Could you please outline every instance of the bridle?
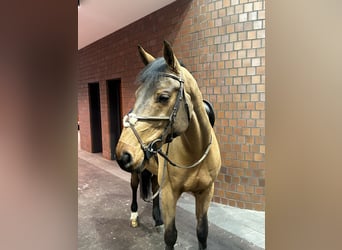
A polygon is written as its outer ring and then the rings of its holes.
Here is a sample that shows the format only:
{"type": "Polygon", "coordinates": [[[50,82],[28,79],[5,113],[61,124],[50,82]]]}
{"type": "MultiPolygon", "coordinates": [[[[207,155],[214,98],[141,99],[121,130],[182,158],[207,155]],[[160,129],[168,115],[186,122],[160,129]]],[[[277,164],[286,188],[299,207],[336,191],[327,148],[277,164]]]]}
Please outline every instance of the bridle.
{"type": "Polygon", "coordinates": [[[184,103],[187,114],[188,121],[190,122],[191,118],[188,104],[185,98],[184,85],[184,80],[179,76],[173,74],[167,73],[161,73],[161,76],[168,77],[176,80],[180,83],[180,87],[177,94],[176,101],[173,107],[171,114],[168,116],[141,116],[131,112],[124,117],[123,122],[124,127],[130,127],[132,130],[140,145],[140,146],[144,153],[145,160],[149,160],[152,156],[158,154],[164,158],[167,162],[176,167],[183,168],[192,168],[198,165],[205,159],[209,152],[212,142],[212,138],[211,136],[206,149],[200,159],[194,163],[188,166],[182,166],[175,163],[169,159],[168,154],[169,145],[172,141],[177,135],[174,131],[173,125],[175,121],[180,105],[180,104],[184,98],[184,103]],[[160,137],[147,144],[143,142],[139,134],[135,128],[135,124],[139,121],[161,121],[164,120],[168,120],[168,123],[160,137]],[[161,148],[162,144],[158,149],[158,143],[163,142],[164,138],[168,144],[166,153],[162,152],[161,148]],[[170,133],[168,132],[170,129],[170,133]]]}
{"type": "MultiPolygon", "coordinates": [[[[176,100],[171,113],[170,116],[141,116],[131,112],[125,116],[123,121],[124,127],[130,127],[139,142],[140,146],[144,153],[145,159],[149,159],[161,149],[157,148],[157,144],[163,141],[166,137],[167,142],[171,142],[175,136],[173,129],[173,125],[177,115],[180,105],[180,104],[184,97],[184,82],[181,77],[172,74],[166,73],[162,73],[161,76],[168,77],[176,80],[180,83],[180,87],[177,95],[176,100]],[[160,137],[147,144],[144,143],[139,135],[139,134],[135,128],[135,124],[139,121],[161,121],[163,120],[168,120],[168,123],[160,137]],[[172,131],[169,133],[168,131],[172,131]]],[[[188,116],[188,120],[190,121],[190,115],[188,105],[185,99],[185,103],[188,116]]]]}

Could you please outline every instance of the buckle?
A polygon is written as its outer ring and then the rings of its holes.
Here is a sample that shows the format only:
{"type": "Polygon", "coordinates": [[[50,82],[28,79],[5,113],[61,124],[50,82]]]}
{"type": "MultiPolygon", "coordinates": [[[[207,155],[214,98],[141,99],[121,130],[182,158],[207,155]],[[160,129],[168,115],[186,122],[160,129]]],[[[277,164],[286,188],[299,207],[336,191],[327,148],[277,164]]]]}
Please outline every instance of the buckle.
{"type": "Polygon", "coordinates": [[[159,138],[153,141],[147,146],[143,147],[144,155],[145,153],[145,158],[148,160],[154,155],[158,153],[158,147],[157,143],[163,141],[159,138]]]}

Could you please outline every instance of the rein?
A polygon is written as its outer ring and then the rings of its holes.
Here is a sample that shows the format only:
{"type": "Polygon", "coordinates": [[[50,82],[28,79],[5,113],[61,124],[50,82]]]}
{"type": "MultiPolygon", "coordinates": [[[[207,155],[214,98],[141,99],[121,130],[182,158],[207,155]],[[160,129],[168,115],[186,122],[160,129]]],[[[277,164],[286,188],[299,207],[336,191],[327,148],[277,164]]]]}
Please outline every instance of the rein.
{"type": "MultiPolygon", "coordinates": [[[[169,162],[172,166],[185,169],[189,169],[197,166],[205,159],[209,152],[212,142],[212,135],[204,153],[203,154],[200,159],[191,165],[187,166],[180,165],[175,163],[171,160],[169,159],[167,154],[164,153],[160,150],[158,150],[158,154],[160,154],[165,160],[169,162]]],[[[168,142],[168,146],[169,148],[169,144],[168,142]]]]}

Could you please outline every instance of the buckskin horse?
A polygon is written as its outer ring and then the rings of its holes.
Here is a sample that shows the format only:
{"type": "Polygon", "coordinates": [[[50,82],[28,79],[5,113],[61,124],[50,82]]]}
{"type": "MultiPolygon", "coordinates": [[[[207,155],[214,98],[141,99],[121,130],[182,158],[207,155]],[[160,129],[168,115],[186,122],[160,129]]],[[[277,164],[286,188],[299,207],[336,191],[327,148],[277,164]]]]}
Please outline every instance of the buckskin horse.
{"type": "MultiPolygon", "coordinates": [[[[155,222],[155,226],[158,232],[161,230],[163,223],[161,216],[160,210],[159,199],[159,191],[160,191],[157,178],[158,172],[158,160],[156,156],[153,156],[148,162],[144,162],[146,168],[140,173],[133,171],[131,174],[131,180],[130,184],[132,192],[131,212],[130,219],[130,223],[131,227],[135,228],[139,226],[139,218],[137,198],[137,191],[140,183],[140,196],[144,201],[149,202],[153,202],[152,216],[155,222]]],[[[213,128],[215,121],[215,114],[212,106],[210,102],[206,100],[202,100],[211,125],[213,128]]],[[[183,64],[180,65],[184,66],[183,64]]]]}
{"type": "Polygon", "coordinates": [[[207,245],[208,229],[207,211],[214,192],[214,182],[219,172],[221,165],[221,160],[218,142],[202,102],[203,98],[195,79],[187,69],[181,66],[175,55],[171,46],[168,42],[164,41],[163,57],[156,59],[139,46],[138,50],[145,67],[140,73],[137,78],[139,86],[136,92],[136,101],[132,111],[124,117],[124,126],[116,150],[117,161],[122,169],[129,172],[142,172],[145,167],[145,162],[155,155],[158,155],[158,182],[160,186],[162,216],[165,227],[164,235],[165,249],[173,249],[177,239],[177,232],[175,222],[176,203],[183,191],[194,194],[196,204],[197,234],[199,249],[206,249],[207,245]]]}

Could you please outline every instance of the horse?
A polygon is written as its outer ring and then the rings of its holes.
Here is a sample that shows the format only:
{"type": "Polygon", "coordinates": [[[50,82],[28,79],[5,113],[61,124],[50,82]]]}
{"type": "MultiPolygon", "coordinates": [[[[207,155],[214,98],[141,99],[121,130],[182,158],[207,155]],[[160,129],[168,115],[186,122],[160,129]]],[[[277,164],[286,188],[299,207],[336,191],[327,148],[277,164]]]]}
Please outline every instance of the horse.
{"type": "Polygon", "coordinates": [[[203,98],[195,79],[187,69],[181,66],[170,44],[164,40],[163,57],[155,58],[138,45],[138,50],[145,67],[136,78],[139,86],[136,92],[136,100],[132,112],[124,116],[124,127],[120,136],[116,149],[117,162],[122,169],[128,172],[142,172],[147,165],[143,164],[156,155],[158,159],[158,182],[160,187],[162,216],[164,224],[164,241],[166,250],[173,249],[177,239],[177,232],[175,221],[177,201],[183,192],[188,192],[193,194],[195,198],[197,225],[196,229],[199,249],[207,249],[208,225],[207,213],[214,191],[214,182],[221,168],[221,159],[219,145],[202,102],[203,98]]]}
{"type": "MultiPolygon", "coordinates": [[[[133,171],[131,174],[131,181],[130,183],[132,191],[131,213],[130,218],[130,226],[134,228],[139,227],[139,219],[137,197],[137,190],[140,183],[140,196],[144,201],[148,202],[152,201],[153,203],[152,216],[154,220],[157,231],[161,231],[163,224],[160,211],[159,200],[159,188],[157,176],[158,174],[158,160],[156,156],[153,156],[149,161],[144,163],[146,165],[144,170],[140,173],[133,171]]],[[[206,100],[202,100],[211,125],[213,128],[215,121],[215,115],[212,104],[206,100]]],[[[185,67],[182,63],[181,65],[185,67]]]]}

